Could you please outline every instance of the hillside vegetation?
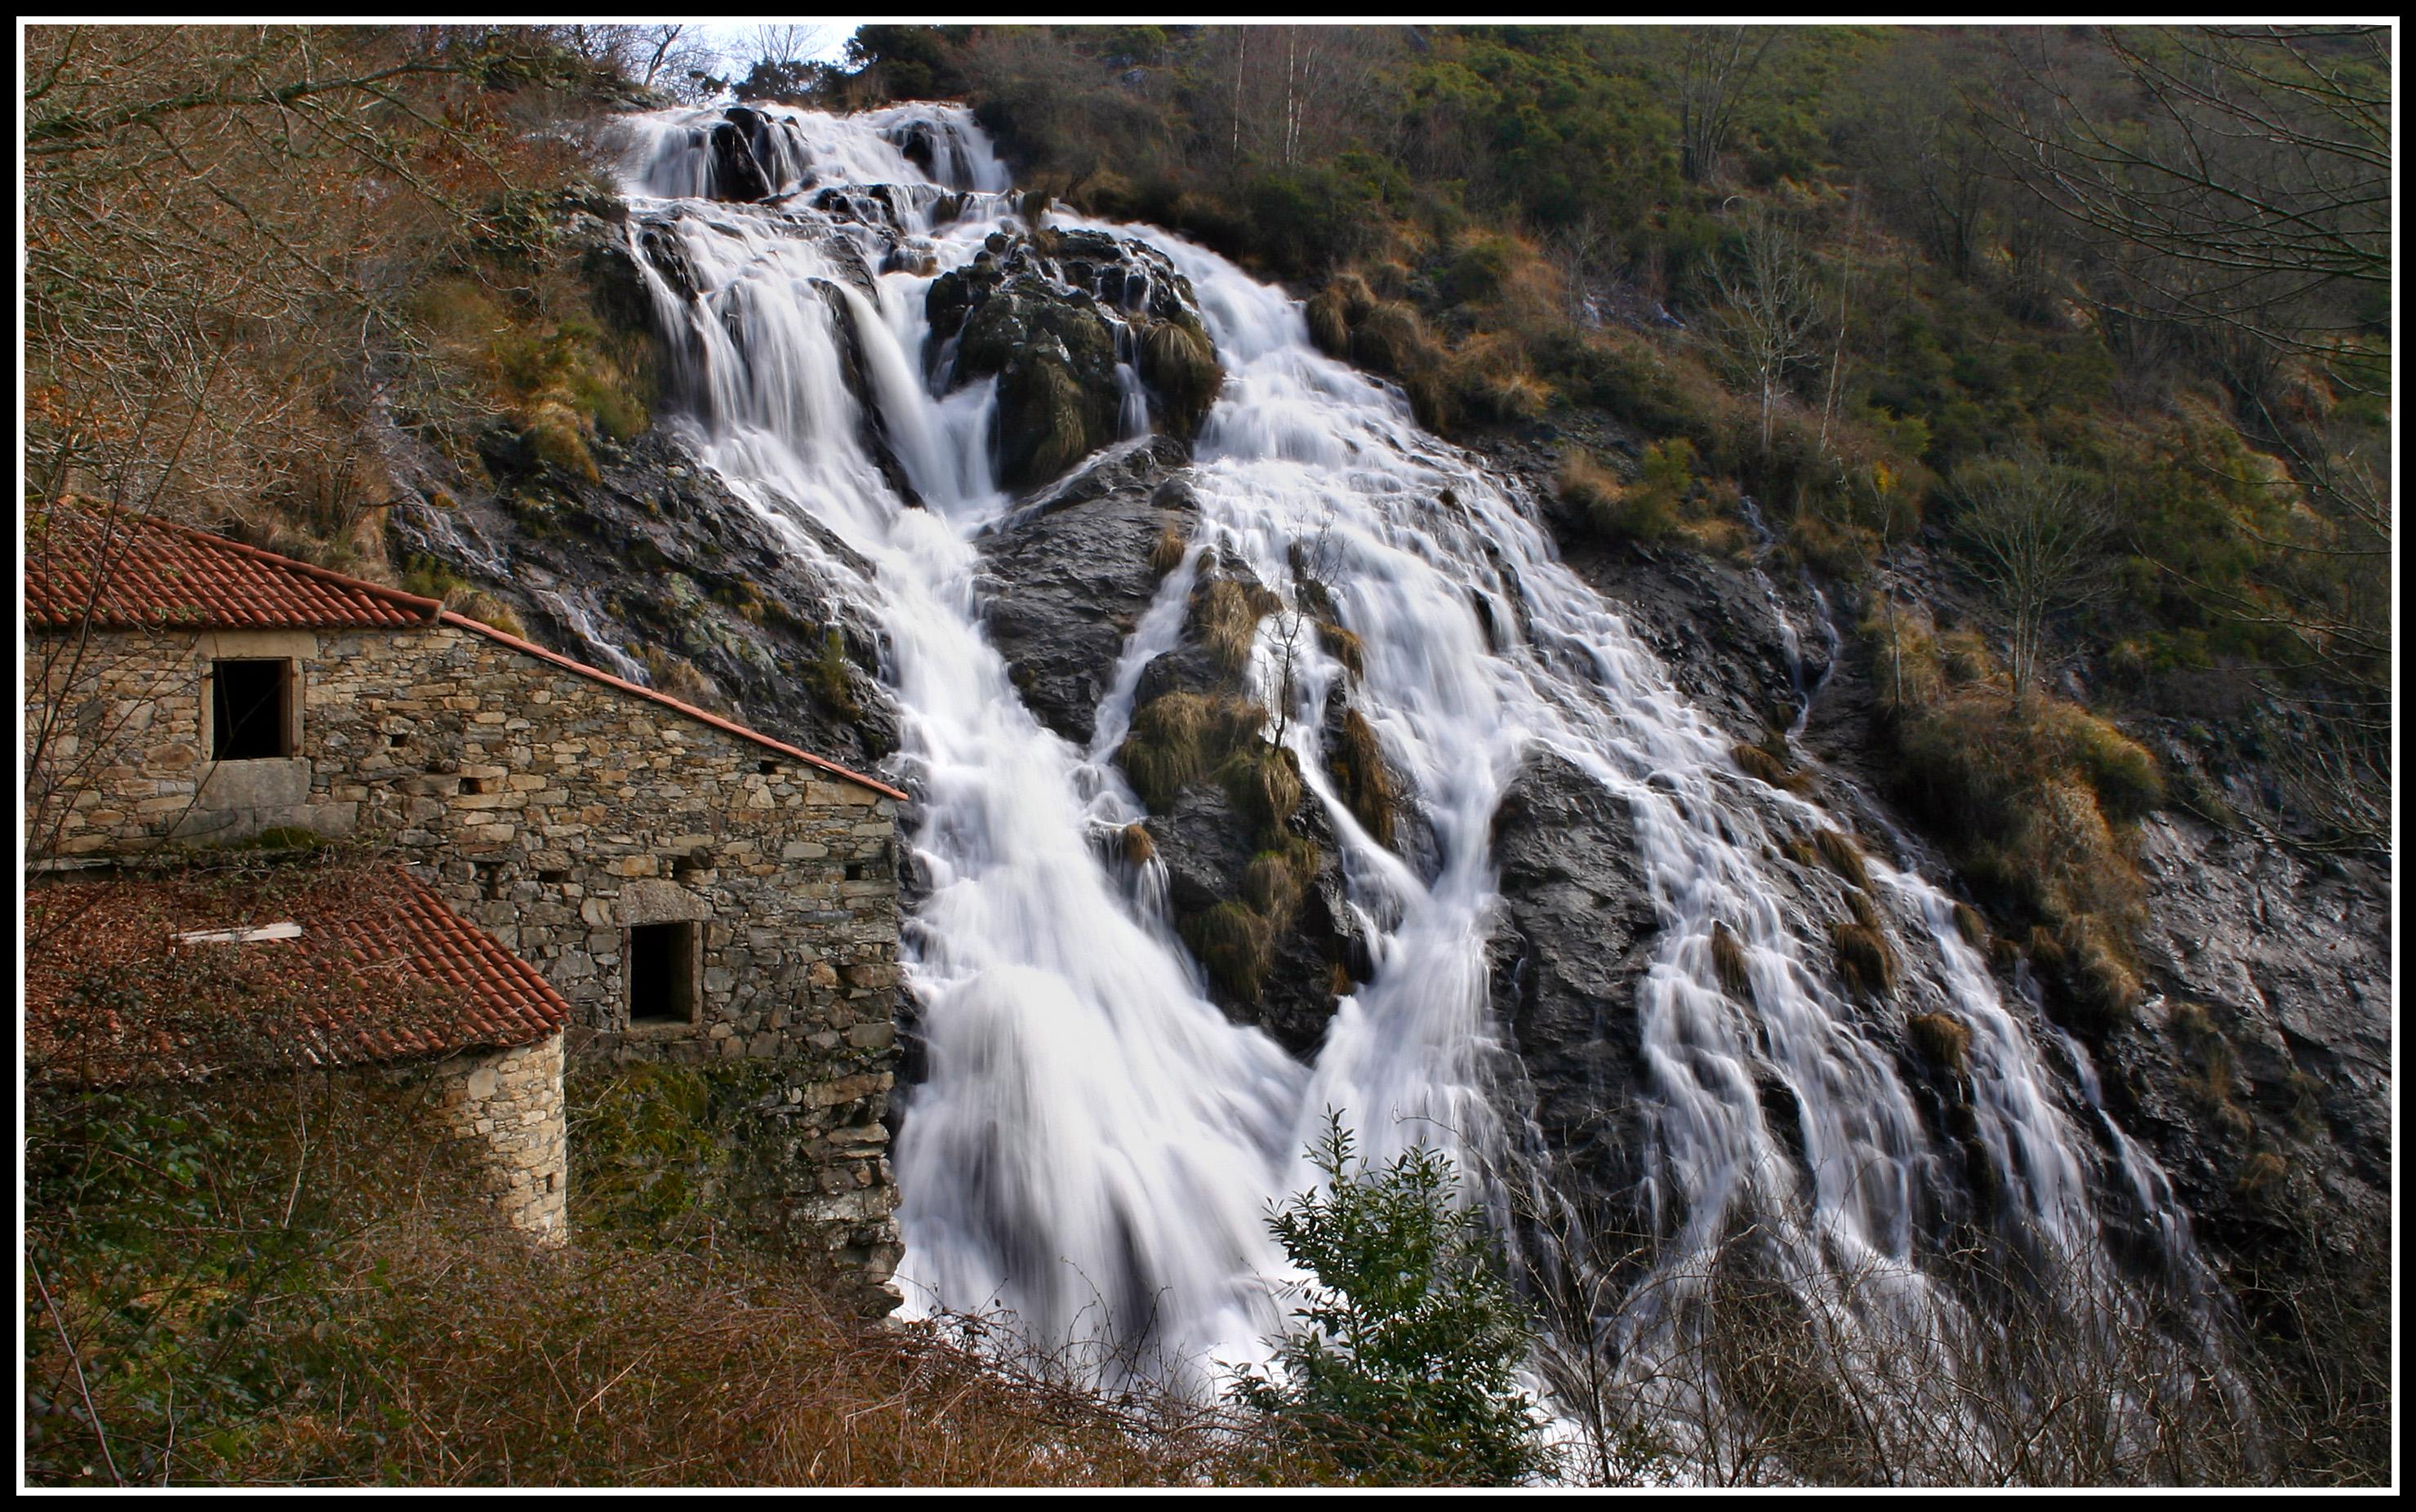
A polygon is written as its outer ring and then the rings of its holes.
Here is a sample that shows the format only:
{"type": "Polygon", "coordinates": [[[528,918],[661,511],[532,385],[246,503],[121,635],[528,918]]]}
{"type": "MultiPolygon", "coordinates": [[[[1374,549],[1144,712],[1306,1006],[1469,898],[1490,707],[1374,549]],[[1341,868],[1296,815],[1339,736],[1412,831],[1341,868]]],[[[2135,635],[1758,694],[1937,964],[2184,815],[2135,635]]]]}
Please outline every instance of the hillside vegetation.
{"type": "Polygon", "coordinates": [[[868,27],[844,68],[759,69],[739,92],[840,106],[936,94],[967,96],[1029,185],[1091,214],[1165,224],[1293,287],[1321,348],[1397,383],[1426,424],[1466,442],[1508,435],[1558,446],[1561,527],[1573,543],[1744,554],[1756,532],[1844,594],[1880,686],[1870,751],[2053,984],[2065,1021],[2090,1034],[2120,1023],[2141,993],[2128,940],[2138,920],[2130,826],[2164,804],[2312,849],[2378,857],[2388,850],[2390,663],[2388,53],[2380,31],[1815,27],[868,27]],[[2189,781],[2171,780],[2124,722],[2147,721],[2194,752],[2189,781]],[[2247,784],[2204,776],[2248,764],[2247,784]]]}
{"type": "Polygon", "coordinates": [[[1293,286],[1323,347],[1399,383],[1428,425],[1469,439],[1505,430],[1558,439],[1577,520],[1604,538],[1737,548],[1744,499],[1824,576],[1882,587],[1933,547],[1989,637],[2044,653],[2008,656],[2000,686],[2046,684],[2122,710],[2237,719],[2272,746],[2311,745],[2283,774],[2303,840],[2374,853],[2385,843],[2382,745],[2389,681],[2389,71],[2385,35],[2368,27],[2254,31],[1821,27],[870,27],[857,35],[853,68],[757,77],[745,88],[842,105],[940,93],[969,96],[1031,184],[1086,212],[1167,224],[1293,286]],[[2081,556],[2033,583],[1986,547],[1993,500],[1965,484],[1990,469],[2044,467],[2069,476],[2081,556]]]}

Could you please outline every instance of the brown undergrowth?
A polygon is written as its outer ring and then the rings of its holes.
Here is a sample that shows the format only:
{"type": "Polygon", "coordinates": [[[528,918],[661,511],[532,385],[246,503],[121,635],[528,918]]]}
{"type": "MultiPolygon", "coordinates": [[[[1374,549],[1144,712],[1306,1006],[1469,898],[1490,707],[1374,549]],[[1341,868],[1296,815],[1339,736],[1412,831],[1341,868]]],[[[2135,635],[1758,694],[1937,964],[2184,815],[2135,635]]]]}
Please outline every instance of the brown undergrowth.
{"type": "Polygon", "coordinates": [[[584,1233],[574,1248],[543,1250],[499,1228],[441,1145],[418,1138],[414,1090],[371,1079],[311,1076],[227,1085],[46,1095],[30,1117],[26,1303],[26,1475],[36,1485],[1166,1485],[1316,1478],[1231,1414],[1173,1392],[1134,1387],[1110,1396],[1080,1384],[1085,1360],[1016,1346],[1011,1319],[968,1317],[901,1325],[850,1318],[778,1261],[690,1226],[676,1245],[638,1233],[584,1233]]]}
{"type": "Polygon", "coordinates": [[[2144,888],[2132,854],[2137,823],[2164,800],[2163,779],[2152,757],[2108,721],[2077,705],[2034,690],[2017,699],[2009,692],[1986,644],[1969,633],[1938,634],[1913,613],[1889,619],[1875,613],[1863,628],[1876,647],[1875,673],[1889,719],[1898,789],[1949,843],[1963,872],[2031,921],[2032,959],[2060,990],[2059,999],[2083,1027],[2106,1028],[2125,1021],[2141,993],[2131,941],[2144,919],[2144,888]]]}

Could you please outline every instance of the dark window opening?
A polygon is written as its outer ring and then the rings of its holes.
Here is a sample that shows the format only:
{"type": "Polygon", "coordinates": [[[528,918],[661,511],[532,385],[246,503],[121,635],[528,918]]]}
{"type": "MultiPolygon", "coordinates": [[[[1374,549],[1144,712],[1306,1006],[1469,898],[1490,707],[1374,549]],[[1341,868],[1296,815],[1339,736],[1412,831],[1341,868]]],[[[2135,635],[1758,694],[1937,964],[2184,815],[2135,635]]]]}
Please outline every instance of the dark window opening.
{"type": "Polygon", "coordinates": [[[687,879],[705,869],[707,862],[692,854],[674,858],[672,862],[672,875],[675,880],[687,879]]]}
{"type": "Polygon", "coordinates": [[[461,789],[464,794],[478,794],[487,793],[490,789],[491,779],[463,779],[461,789]]]}
{"type": "Polygon", "coordinates": [[[395,733],[390,736],[389,744],[391,748],[403,748],[409,743],[409,735],[402,733],[395,733]]]}
{"type": "Polygon", "coordinates": [[[569,873],[566,869],[540,869],[537,874],[538,882],[548,885],[558,885],[567,882],[569,873]]]}
{"type": "Polygon", "coordinates": [[[759,763],[759,774],[767,776],[776,775],[778,767],[775,761],[765,760],[759,763]]]}
{"type": "Polygon", "coordinates": [[[212,760],[234,761],[286,757],[293,754],[290,733],[292,662],[281,659],[265,660],[220,660],[213,663],[212,760]]]}
{"type": "Polygon", "coordinates": [[[697,923],[684,922],[636,926],[630,928],[627,964],[629,1022],[633,1023],[694,1023],[697,1019],[697,923]]]}

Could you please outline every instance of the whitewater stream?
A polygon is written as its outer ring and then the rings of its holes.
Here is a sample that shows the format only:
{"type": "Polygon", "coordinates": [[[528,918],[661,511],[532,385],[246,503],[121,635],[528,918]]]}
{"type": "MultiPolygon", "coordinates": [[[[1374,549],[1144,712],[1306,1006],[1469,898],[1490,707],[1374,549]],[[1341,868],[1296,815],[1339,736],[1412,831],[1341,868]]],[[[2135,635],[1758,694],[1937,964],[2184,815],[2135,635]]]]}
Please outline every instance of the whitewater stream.
{"type": "MultiPolygon", "coordinates": [[[[1634,1006],[1646,1064],[1645,1188],[1665,1243],[1650,1305],[1622,1308],[1606,1349],[1638,1370],[1679,1340],[1705,1284],[1685,1263],[1762,1217],[1782,1275],[1875,1360],[1890,1337],[1961,1339],[1974,1324],[1923,1257],[1922,1194],[1961,1172],[1926,1131],[1884,1036],[1911,1011],[1948,1013],[1968,1028],[1971,1104],[1998,1187],[1999,1226],[2083,1268],[2105,1266],[2099,1203],[2111,1185],[2066,1052],[2056,1069],[1931,881],[1871,858],[1872,897],[1900,945],[1906,979],[1893,1005],[1865,1006],[1838,983],[1830,935],[1776,874],[1782,843],[1841,821],[1737,769],[1729,734],[1697,711],[1605,600],[1561,563],[1525,490],[1415,426],[1402,395],[1313,348],[1299,303],[1212,253],[1151,227],[1049,219],[1142,241],[1186,279],[1227,375],[1185,475],[1200,502],[1198,531],[1129,642],[1088,748],[1077,748],[1029,713],[982,624],[983,531],[1018,506],[993,476],[994,379],[943,393],[924,309],[935,275],[969,264],[993,233],[1026,229],[1004,170],[963,111],[923,104],[846,117],[771,112],[766,203],[715,201],[714,112],[655,113],[627,123],[631,246],[677,357],[668,425],[882,627],[916,813],[912,842],[930,885],[906,926],[906,970],[928,1045],[926,1080],[906,1092],[895,1156],[910,1308],[1006,1308],[1045,1338],[1139,1339],[1170,1361],[1257,1361],[1283,1314],[1284,1257],[1265,1232],[1266,1204],[1313,1181],[1302,1153],[1336,1108],[1377,1159],[1420,1141],[1444,1147],[1470,1172],[1503,1172],[1523,1124],[1489,992],[1487,945],[1502,923],[1489,836],[1504,792],[1534,752],[1556,752],[1629,807],[1659,929],[1634,1006]],[[1316,717],[1345,671],[1314,644],[1303,651],[1283,738],[1332,826],[1373,962],[1306,1065],[1217,1010],[1148,874],[1113,861],[1100,838],[1147,814],[1113,763],[1141,667],[1175,645],[1203,553],[1217,551],[1294,602],[1296,548],[1314,553],[1336,616],[1364,646],[1364,669],[1350,690],[1432,839],[1431,866],[1413,867],[1356,823],[1327,770],[1316,717]],[[1741,942],[1750,993],[1722,991],[1714,926],[1741,942]],[[1784,1080],[1801,1128],[1774,1132],[1756,1076],[1784,1080]],[[853,352],[877,415],[868,417],[845,378],[853,352]],[[807,519],[838,537],[861,562],[824,550],[807,519]],[[887,472],[868,440],[870,417],[895,458],[887,472]]],[[[1278,614],[1260,627],[1260,702],[1279,703],[1278,614]]],[[[1127,365],[1123,429],[1149,424],[1127,365]]]]}

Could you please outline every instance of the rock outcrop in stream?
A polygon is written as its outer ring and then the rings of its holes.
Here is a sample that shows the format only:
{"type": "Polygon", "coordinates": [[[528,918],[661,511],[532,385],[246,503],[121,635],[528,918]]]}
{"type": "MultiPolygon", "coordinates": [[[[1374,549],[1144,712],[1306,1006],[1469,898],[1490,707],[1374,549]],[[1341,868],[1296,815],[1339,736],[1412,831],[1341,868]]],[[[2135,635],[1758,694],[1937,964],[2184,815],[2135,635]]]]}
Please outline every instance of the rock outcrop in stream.
{"type": "Polygon", "coordinates": [[[925,296],[930,344],[925,356],[950,389],[993,375],[998,379],[995,439],[999,481],[1015,490],[1044,485],[1122,435],[1155,428],[1183,440],[1193,434],[1221,385],[1222,373],[1187,282],[1155,249],[1093,230],[1043,231],[1028,234],[993,233],[970,265],[940,274],[925,296]]]}
{"type": "Polygon", "coordinates": [[[1503,916],[1490,947],[1492,1002],[1538,1096],[1533,1114],[1559,1160],[1596,1195],[1630,1208],[1642,1173],[1637,1161],[1644,1147],[1642,1081],[1649,1078],[1633,1005],[1638,980],[1649,966],[1656,921],[1627,806],[1563,758],[1546,753],[1533,758],[1506,790],[1491,833],[1503,916]]]}

